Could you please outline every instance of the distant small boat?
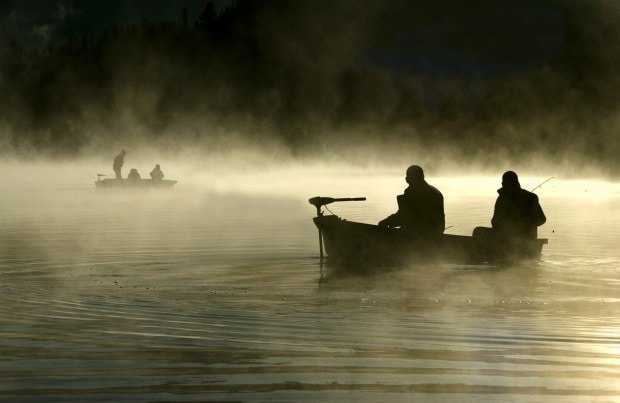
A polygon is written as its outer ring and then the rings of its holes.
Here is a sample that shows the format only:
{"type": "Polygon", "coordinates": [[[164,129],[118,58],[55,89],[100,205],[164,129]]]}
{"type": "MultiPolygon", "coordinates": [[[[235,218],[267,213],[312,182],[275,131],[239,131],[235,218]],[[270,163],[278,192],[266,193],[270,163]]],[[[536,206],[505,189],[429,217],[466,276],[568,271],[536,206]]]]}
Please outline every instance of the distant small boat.
{"type": "Polygon", "coordinates": [[[143,189],[159,189],[170,188],[178,182],[174,180],[164,180],[142,179],[101,179],[99,174],[98,176],[98,180],[94,182],[97,189],[130,189],[134,188],[143,189]]]}
{"type": "Polygon", "coordinates": [[[348,221],[335,215],[324,215],[321,209],[324,205],[337,201],[365,200],[365,198],[346,198],[314,197],[308,201],[317,208],[317,215],[313,220],[319,231],[319,238],[322,258],[324,248],[330,262],[350,268],[363,269],[382,267],[392,267],[408,264],[435,262],[451,264],[498,264],[510,262],[540,261],[543,245],[548,243],[547,239],[500,239],[491,235],[477,234],[475,230],[472,236],[445,234],[435,238],[426,238],[414,237],[402,230],[391,228],[382,228],[377,225],[348,221]]]}

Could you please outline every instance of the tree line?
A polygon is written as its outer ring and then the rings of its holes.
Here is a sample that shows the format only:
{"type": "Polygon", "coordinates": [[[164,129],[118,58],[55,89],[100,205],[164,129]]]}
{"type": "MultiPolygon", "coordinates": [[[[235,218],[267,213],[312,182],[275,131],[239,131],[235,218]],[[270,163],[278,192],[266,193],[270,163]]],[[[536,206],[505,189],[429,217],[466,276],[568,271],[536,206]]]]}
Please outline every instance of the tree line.
{"type": "Polygon", "coordinates": [[[554,154],[572,146],[563,140],[572,134],[587,133],[589,138],[580,144],[581,150],[602,159],[612,159],[607,136],[620,99],[620,81],[616,67],[620,57],[616,19],[608,17],[609,9],[586,2],[558,1],[566,20],[563,46],[555,57],[520,74],[500,74],[483,78],[469,75],[434,75],[413,70],[403,75],[373,61],[372,51],[398,36],[398,23],[391,32],[380,12],[357,2],[249,0],[237,0],[220,11],[208,0],[202,13],[192,21],[186,10],[179,10],[179,16],[167,22],[143,21],[137,24],[113,27],[93,37],[74,38],[37,50],[14,41],[0,59],[0,127],[3,149],[75,155],[95,139],[132,136],[137,124],[140,134],[147,142],[177,136],[178,142],[207,138],[216,130],[242,132],[247,136],[267,136],[294,150],[315,149],[325,143],[346,145],[369,141],[411,142],[440,147],[448,144],[465,155],[477,150],[490,150],[510,144],[510,153],[526,152],[534,144],[554,154]]]}

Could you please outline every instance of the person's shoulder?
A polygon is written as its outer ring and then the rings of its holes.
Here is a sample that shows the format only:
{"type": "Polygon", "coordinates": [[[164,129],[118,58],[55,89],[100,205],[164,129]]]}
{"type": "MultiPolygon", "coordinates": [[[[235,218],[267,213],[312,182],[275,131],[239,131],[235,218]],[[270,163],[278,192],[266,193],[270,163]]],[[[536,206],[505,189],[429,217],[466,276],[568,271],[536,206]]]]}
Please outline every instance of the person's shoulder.
{"type": "Polygon", "coordinates": [[[530,200],[534,201],[538,201],[538,195],[534,193],[524,189],[521,189],[521,193],[522,195],[530,200]]]}
{"type": "Polygon", "coordinates": [[[440,190],[436,187],[427,183],[427,188],[431,191],[437,194],[442,196],[442,194],[440,190]]]}

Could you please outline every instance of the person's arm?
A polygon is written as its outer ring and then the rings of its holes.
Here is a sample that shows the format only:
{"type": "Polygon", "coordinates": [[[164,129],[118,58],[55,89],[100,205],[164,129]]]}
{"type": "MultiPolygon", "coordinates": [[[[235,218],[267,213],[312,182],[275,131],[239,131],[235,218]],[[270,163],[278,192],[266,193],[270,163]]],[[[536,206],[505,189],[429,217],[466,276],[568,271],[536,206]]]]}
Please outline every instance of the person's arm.
{"type": "Polygon", "coordinates": [[[534,194],[532,200],[533,209],[532,216],[535,226],[539,226],[543,225],[546,221],[546,217],[539,202],[538,196],[534,194]]]}
{"type": "Polygon", "coordinates": [[[439,206],[440,212],[439,210],[438,214],[440,218],[440,224],[438,225],[441,232],[442,233],[444,232],[446,227],[445,222],[445,217],[444,200],[443,195],[440,194],[439,197],[440,201],[439,202],[439,206]]]}
{"type": "Polygon", "coordinates": [[[502,204],[501,197],[498,197],[495,203],[493,216],[491,220],[491,224],[493,228],[497,228],[500,224],[502,220],[503,216],[503,209],[502,204]]]}

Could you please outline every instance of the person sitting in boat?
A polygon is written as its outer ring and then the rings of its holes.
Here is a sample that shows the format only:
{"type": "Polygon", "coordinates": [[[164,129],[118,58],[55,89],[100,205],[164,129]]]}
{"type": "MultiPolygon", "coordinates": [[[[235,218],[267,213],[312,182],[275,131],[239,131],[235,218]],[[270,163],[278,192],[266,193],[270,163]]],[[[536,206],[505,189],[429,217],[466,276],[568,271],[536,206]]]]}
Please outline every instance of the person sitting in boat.
{"type": "Polygon", "coordinates": [[[397,212],[380,221],[378,225],[383,228],[400,227],[418,236],[436,236],[440,235],[444,232],[445,226],[444,201],[442,193],[436,188],[427,183],[425,179],[423,170],[420,166],[412,165],[406,171],[406,181],[409,185],[405,190],[403,195],[397,196],[398,206],[399,208],[397,212]]]}
{"type": "Polygon", "coordinates": [[[496,201],[494,209],[494,213],[491,221],[493,230],[503,236],[525,238],[537,239],[537,227],[543,225],[546,221],[546,217],[539,202],[538,196],[534,193],[521,188],[517,174],[512,171],[506,171],[502,177],[502,187],[497,191],[499,195],[496,201]]]}
{"type": "Polygon", "coordinates": [[[129,173],[127,179],[130,180],[137,180],[141,179],[140,175],[137,170],[138,169],[132,168],[129,173]]]}
{"type": "Polygon", "coordinates": [[[126,153],[124,149],[114,158],[113,165],[113,171],[115,172],[116,178],[117,179],[122,179],[121,171],[122,167],[124,164],[124,158],[126,154],[126,153]]]}
{"type": "Polygon", "coordinates": [[[162,170],[161,169],[159,164],[156,164],[155,168],[150,172],[150,175],[151,179],[156,180],[161,180],[164,178],[164,174],[162,170]]]}

